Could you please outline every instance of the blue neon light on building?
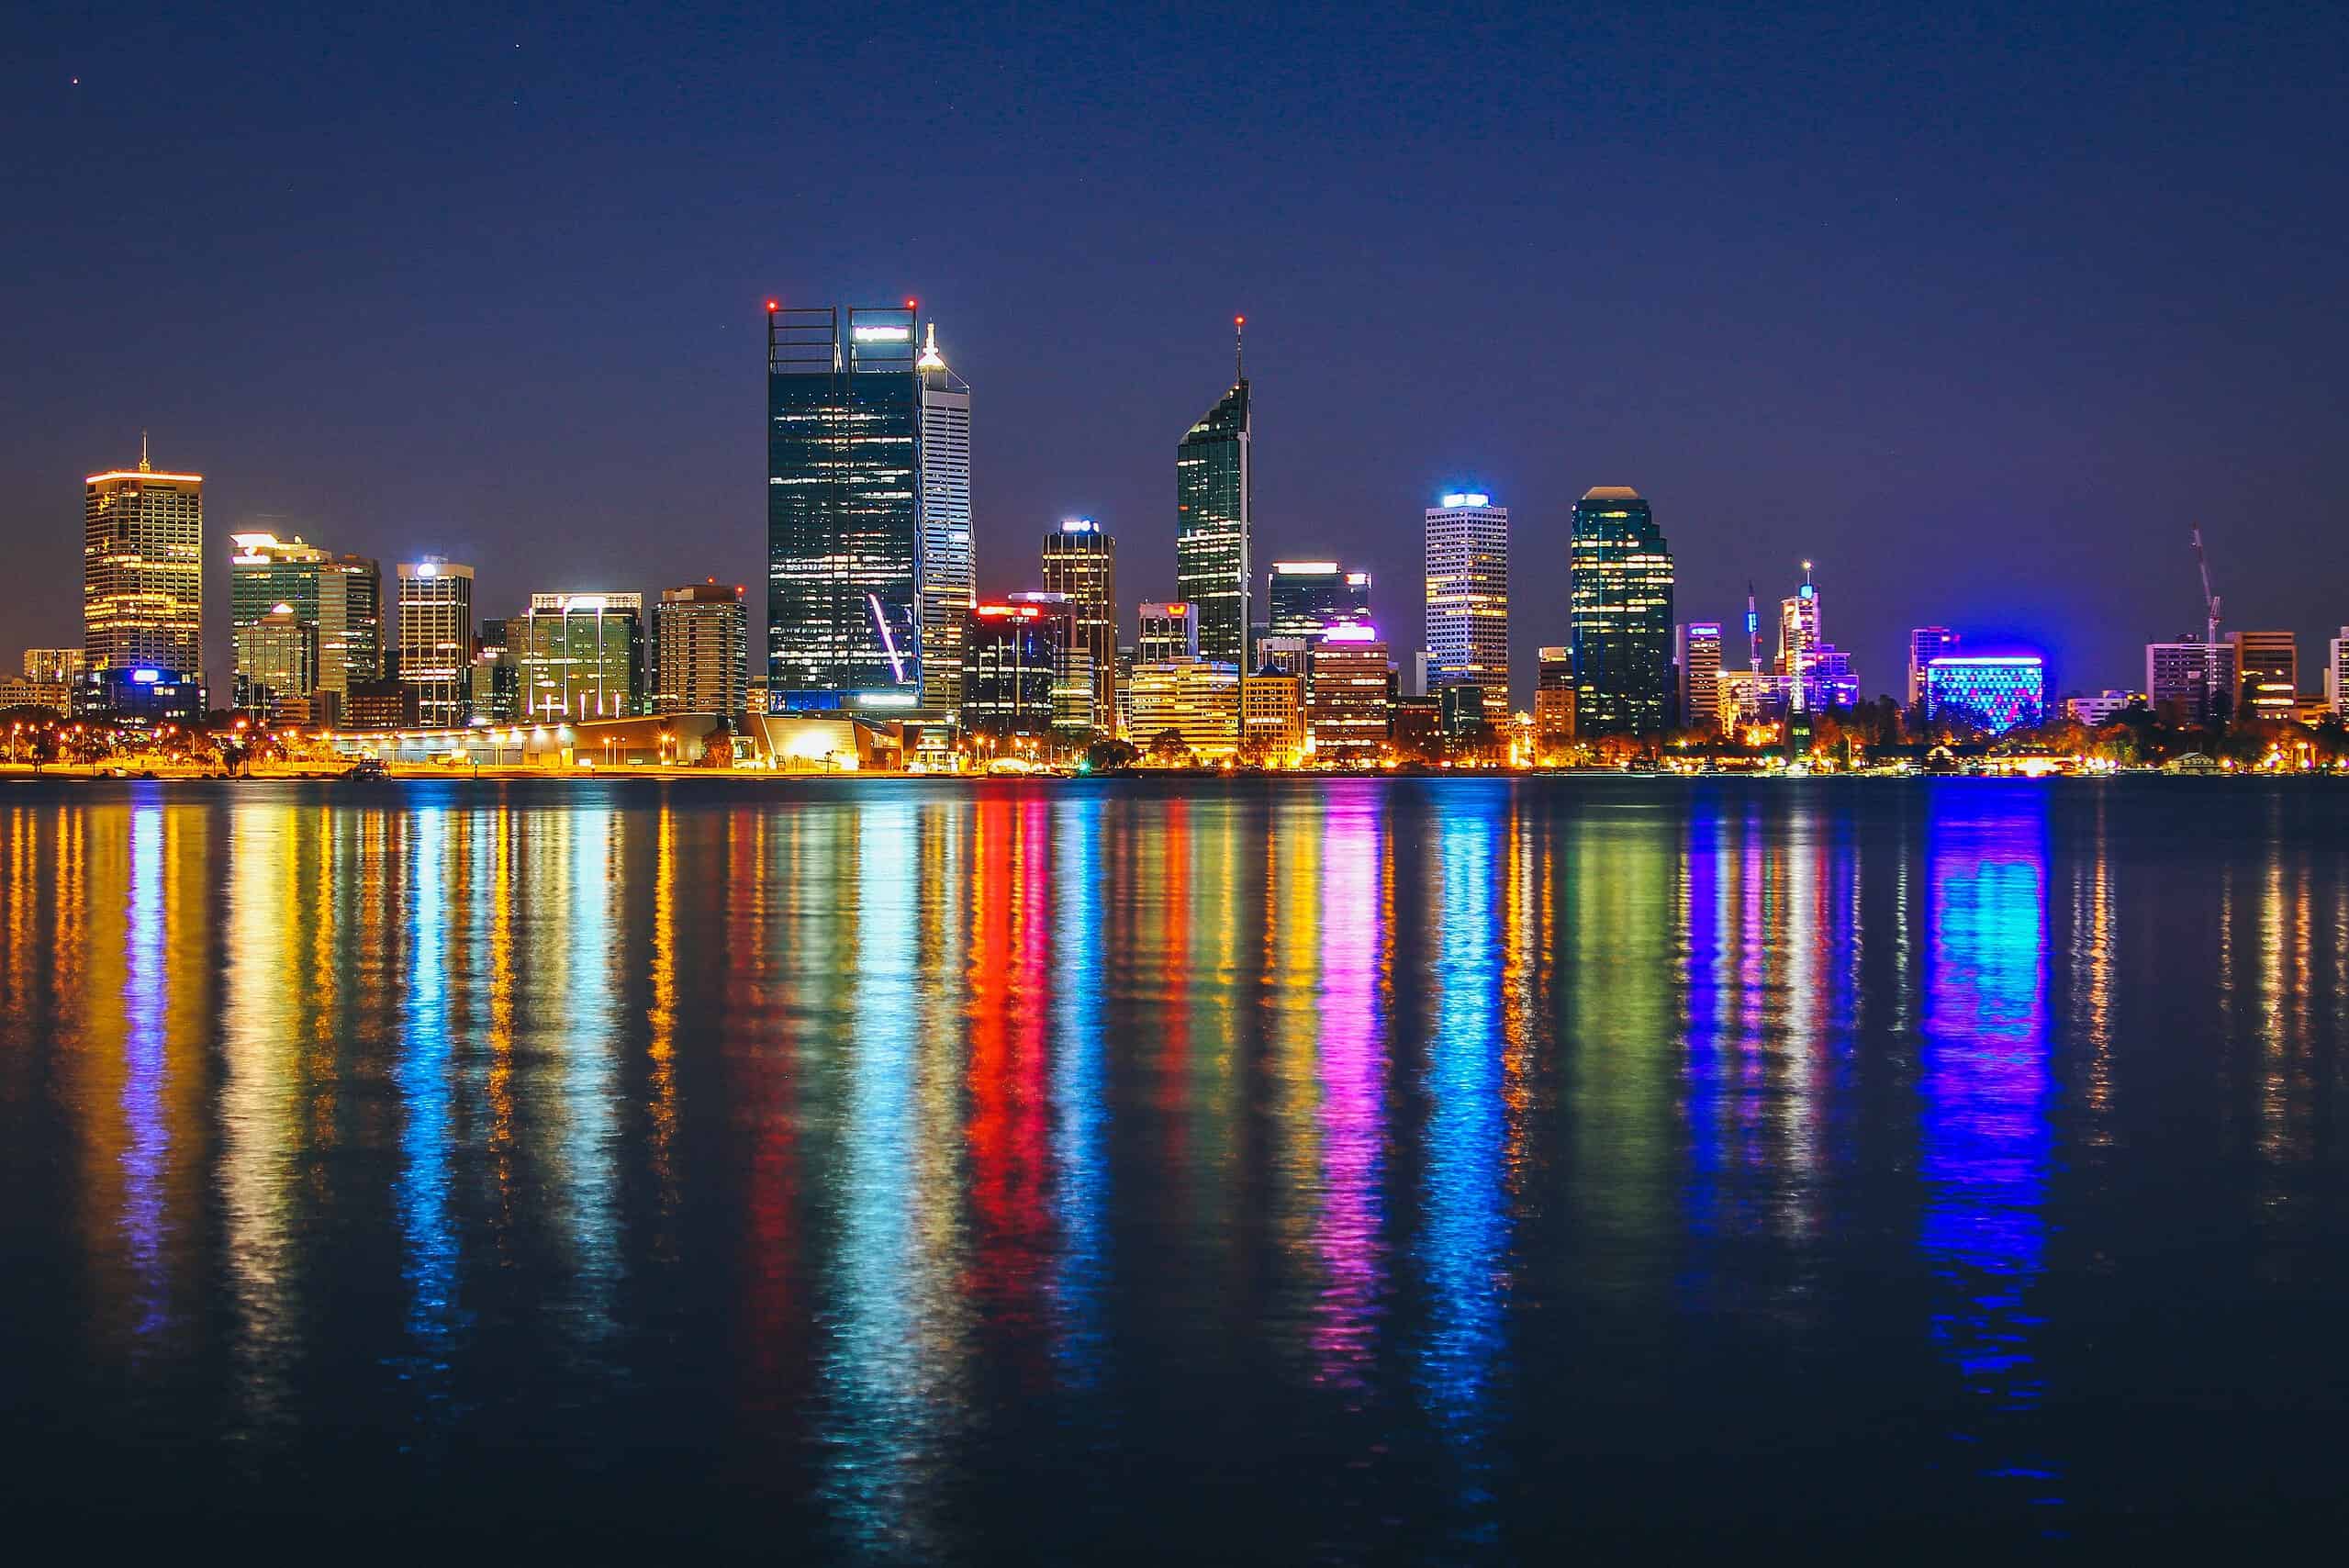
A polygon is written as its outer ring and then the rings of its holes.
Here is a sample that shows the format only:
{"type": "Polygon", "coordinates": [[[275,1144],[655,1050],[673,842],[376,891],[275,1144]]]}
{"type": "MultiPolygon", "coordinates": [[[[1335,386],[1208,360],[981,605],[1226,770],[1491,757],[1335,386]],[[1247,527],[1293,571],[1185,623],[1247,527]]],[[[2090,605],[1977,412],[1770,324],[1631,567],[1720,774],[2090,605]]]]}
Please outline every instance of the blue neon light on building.
{"type": "Polygon", "coordinates": [[[2039,723],[2044,712],[2044,665],[2041,655],[1947,655],[1928,661],[1926,699],[1929,721],[1959,722],[1996,734],[2039,723]]]}

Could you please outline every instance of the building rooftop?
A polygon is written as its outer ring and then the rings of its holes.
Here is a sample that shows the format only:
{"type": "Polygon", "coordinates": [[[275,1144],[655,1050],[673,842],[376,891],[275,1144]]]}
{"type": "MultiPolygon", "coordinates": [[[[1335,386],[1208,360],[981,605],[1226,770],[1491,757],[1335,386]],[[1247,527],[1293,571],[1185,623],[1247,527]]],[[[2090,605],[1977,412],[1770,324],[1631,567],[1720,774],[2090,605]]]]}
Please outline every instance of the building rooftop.
{"type": "Polygon", "coordinates": [[[1625,487],[1594,487],[1587,491],[1583,498],[1586,500],[1638,500],[1642,498],[1635,489],[1625,487]]]}

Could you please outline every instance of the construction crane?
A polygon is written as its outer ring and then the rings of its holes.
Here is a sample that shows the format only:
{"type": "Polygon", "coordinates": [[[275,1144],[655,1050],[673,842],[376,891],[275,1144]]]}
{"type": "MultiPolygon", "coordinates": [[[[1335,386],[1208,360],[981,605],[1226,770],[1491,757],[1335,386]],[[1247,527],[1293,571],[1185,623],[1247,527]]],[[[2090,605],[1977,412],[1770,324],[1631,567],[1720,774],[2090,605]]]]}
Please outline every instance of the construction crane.
{"type": "Polygon", "coordinates": [[[2200,532],[2198,524],[2192,531],[2192,541],[2199,570],[2202,588],[2206,602],[2206,643],[2215,644],[2219,640],[2219,631],[2221,616],[2221,599],[2212,589],[2211,577],[2200,532]]]}
{"type": "Polygon", "coordinates": [[[2211,576],[2199,528],[2197,524],[2192,531],[2192,539],[2206,602],[2206,635],[2203,655],[2204,684],[2201,700],[2204,719],[2224,720],[2232,706],[2233,693],[2220,691],[2223,666],[2218,647],[2221,617],[2221,598],[2212,590],[2211,576]]]}

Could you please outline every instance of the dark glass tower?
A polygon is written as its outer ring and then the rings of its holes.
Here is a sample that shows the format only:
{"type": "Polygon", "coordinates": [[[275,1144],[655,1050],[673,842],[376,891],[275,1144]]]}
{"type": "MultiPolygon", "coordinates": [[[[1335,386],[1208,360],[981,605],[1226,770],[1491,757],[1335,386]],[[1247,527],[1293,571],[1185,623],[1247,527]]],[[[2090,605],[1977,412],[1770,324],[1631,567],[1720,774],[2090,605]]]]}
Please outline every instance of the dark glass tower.
{"type": "Polygon", "coordinates": [[[780,708],[912,707],[921,692],[921,627],[918,606],[922,512],[920,439],[922,398],[913,308],[824,308],[769,310],[769,498],[768,668],[770,688],[780,708]]]}
{"type": "Polygon", "coordinates": [[[1574,509],[1572,542],[1571,661],[1576,685],[1574,728],[1583,735],[1627,734],[1645,738],[1661,736],[1670,725],[1673,691],[1673,570],[1671,554],[1645,500],[1629,488],[1605,487],[1591,489],[1574,509]]]}
{"type": "Polygon", "coordinates": [[[1251,470],[1250,462],[1251,423],[1249,383],[1241,373],[1229,391],[1191,427],[1178,447],[1178,589],[1180,597],[1194,606],[1198,616],[1200,657],[1244,667],[1249,625],[1251,470]]]}

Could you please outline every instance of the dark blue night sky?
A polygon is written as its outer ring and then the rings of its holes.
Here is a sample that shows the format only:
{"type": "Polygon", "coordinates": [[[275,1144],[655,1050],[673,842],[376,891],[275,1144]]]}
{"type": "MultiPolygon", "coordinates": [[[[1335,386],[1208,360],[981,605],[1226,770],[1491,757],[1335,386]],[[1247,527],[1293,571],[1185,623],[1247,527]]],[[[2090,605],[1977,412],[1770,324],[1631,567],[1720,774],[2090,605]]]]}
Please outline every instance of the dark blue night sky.
{"type": "Polygon", "coordinates": [[[134,459],[143,426],[158,462],[207,473],[213,666],[227,670],[226,532],[254,513],[283,513],[315,540],[393,559],[433,549],[476,564],[482,614],[519,609],[530,590],[760,580],[764,555],[762,300],[923,300],[952,364],[972,381],[982,588],[1030,586],[1042,529],[1081,510],[1117,533],[1123,600],[1173,590],[1173,443],[1230,378],[1229,318],[1245,310],[1257,396],[1258,555],[1363,558],[1397,649],[1417,645],[1420,509],[1470,482],[1514,508],[1514,632],[1521,698],[1538,644],[1562,640],[1568,509],[1589,485],[1633,484],[1651,498],[1680,563],[1680,617],[1734,621],[1751,576],[1769,604],[1816,558],[1829,638],[1852,651],[1869,690],[1900,690],[1903,630],[1925,620],[2046,645],[2065,689],[2141,682],[2142,642],[2199,622],[2188,526],[2205,526],[2232,626],[2290,626],[2312,690],[2323,637],[2349,617],[2342,427],[2349,208],[2340,129],[2349,15],[2335,7],[1837,7],[1763,19],[1744,9],[1479,7],[1418,13],[1183,7],[321,7],[233,17],[202,7],[50,6],[13,17],[0,97],[1,644],[78,642],[80,476],[134,459]]]}

